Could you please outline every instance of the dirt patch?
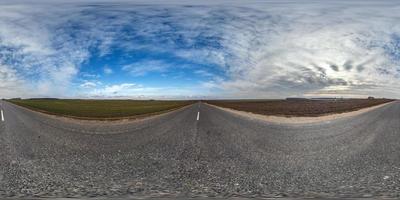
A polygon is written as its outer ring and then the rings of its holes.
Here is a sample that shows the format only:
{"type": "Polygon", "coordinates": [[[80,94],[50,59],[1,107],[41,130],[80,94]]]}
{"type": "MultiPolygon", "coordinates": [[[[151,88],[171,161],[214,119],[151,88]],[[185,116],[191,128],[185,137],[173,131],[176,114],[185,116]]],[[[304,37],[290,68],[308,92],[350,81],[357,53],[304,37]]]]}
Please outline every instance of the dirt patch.
{"type": "Polygon", "coordinates": [[[214,105],[221,107],[228,108],[241,111],[250,112],[255,114],[279,116],[290,117],[315,117],[333,114],[342,113],[359,110],[365,108],[382,104],[394,101],[389,99],[342,99],[340,100],[226,100],[210,101],[206,101],[206,103],[214,105]]]}
{"type": "Polygon", "coordinates": [[[368,107],[366,107],[356,110],[338,113],[327,113],[323,115],[313,116],[281,116],[260,114],[247,111],[242,111],[230,108],[222,107],[207,103],[212,106],[222,110],[236,114],[242,116],[266,121],[274,123],[293,124],[298,124],[313,123],[333,120],[342,118],[355,116],[364,113],[384,106],[393,102],[394,101],[388,101],[379,104],[368,107]]]}

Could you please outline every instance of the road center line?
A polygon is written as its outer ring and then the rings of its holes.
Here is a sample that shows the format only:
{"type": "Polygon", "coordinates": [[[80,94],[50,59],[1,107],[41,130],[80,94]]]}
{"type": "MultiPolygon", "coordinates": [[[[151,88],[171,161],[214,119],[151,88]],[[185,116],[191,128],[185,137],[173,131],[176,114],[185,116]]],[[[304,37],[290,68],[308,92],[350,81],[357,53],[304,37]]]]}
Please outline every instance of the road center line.
{"type": "Polygon", "coordinates": [[[1,121],[4,121],[3,109],[2,111],[1,109],[1,121]]]}
{"type": "Polygon", "coordinates": [[[197,122],[199,120],[200,112],[198,112],[197,115],[197,122]]]}

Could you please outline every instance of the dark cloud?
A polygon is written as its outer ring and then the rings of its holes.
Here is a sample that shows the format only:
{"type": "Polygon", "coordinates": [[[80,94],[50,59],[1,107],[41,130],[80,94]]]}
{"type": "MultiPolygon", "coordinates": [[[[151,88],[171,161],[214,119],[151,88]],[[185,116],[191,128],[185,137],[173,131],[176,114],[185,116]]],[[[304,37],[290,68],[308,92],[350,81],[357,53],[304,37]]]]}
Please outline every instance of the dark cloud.
{"type": "Polygon", "coordinates": [[[288,91],[289,92],[306,92],[304,93],[310,92],[332,86],[346,86],[350,84],[343,79],[339,78],[329,78],[325,76],[321,76],[321,72],[316,72],[312,70],[307,68],[303,68],[301,72],[295,72],[286,74],[279,77],[274,81],[276,87],[278,87],[288,91]]]}
{"type": "Polygon", "coordinates": [[[338,65],[334,64],[330,64],[330,68],[335,71],[338,72],[339,70],[339,69],[338,65]]]}
{"type": "Polygon", "coordinates": [[[360,72],[364,71],[365,68],[364,65],[360,65],[362,64],[358,65],[357,64],[356,68],[358,72],[360,72]]]}
{"type": "Polygon", "coordinates": [[[384,75],[391,75],[392,73],[388,70],[384,68],[380,67],[376,69],[379,74],[384,75]]]}
{"type": "Polygon", "coordinates": [[[349,60],[345,62],[343,66],[346,71],[350,71],[353,67],[353,61],[349,60]]]}
{"type": "Polygon", "coordinates": [[[317,70],[318,73],[322,76],[326,76],[326,69],[322,67],[320,67],[314,63],[312,63],[311,66],[316,70],[317,70]]]}
{"type": "Polygon", "coordinates": [[[358,73],[359,71],[359,73],[363,71],[364,71],[366,65],[372,64],[374,60],[372,57],[371,59],[369,59],[361,63],[356,65],[356,69],[358,73]]]}

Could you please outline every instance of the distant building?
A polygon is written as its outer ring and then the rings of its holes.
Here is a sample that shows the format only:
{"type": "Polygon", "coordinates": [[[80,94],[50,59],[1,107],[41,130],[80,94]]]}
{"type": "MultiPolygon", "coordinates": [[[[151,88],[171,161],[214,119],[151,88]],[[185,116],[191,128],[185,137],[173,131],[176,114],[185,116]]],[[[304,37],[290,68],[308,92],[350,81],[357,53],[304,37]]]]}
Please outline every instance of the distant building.
{"type": "Polygon", "coordinates": [[[369,95],[368,99],[376,99],[374,97],[370,96],[369,95]]]}

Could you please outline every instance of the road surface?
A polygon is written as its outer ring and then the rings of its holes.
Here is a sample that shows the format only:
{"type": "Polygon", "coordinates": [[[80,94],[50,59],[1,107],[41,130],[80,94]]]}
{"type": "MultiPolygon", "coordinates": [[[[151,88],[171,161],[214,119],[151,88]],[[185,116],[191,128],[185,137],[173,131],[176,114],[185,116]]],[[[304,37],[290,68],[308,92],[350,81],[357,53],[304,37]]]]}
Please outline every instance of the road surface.
{"type": "Polygon", "coordinates": [[[383,196],[400,197],[400,103],[396,102],[357,116],[326,122],[303,125],[280,125],[246,118],[200,103],[152,119],[124,124],[112,125],[97,124],[85,125],[52,118],[14,105],[3,101],[0,108],[4,111],[4,121],[0,121],[0,196],[47,196],[70,197],[117,196],[121,197],[144,196],[220,196],[265,197],[286,196],[290,197],[305,196],[330,196],[353,197],[383,196]]]}

